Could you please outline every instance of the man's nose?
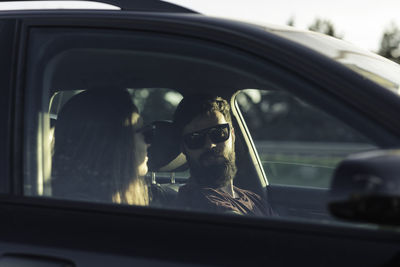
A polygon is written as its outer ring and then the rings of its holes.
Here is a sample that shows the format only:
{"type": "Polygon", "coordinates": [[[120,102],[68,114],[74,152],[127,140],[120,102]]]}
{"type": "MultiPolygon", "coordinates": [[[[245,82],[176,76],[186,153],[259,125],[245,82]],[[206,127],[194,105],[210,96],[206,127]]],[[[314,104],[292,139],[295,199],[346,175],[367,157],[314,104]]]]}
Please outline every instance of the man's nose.
{"type": "Polygon", "coordinates": [[[216,147],[216,144],[212,142],[208,135],[206,137],[206,141],[204,147],[208,149],[215,147],[216,147]]]}

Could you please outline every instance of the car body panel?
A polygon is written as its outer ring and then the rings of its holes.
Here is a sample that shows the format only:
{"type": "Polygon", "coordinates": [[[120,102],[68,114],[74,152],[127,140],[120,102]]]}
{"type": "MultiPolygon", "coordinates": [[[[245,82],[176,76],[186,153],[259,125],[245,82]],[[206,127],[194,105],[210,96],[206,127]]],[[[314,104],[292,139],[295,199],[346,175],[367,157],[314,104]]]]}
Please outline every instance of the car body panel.
{"type": "MultiPolygon", "coordinates": [[[[1,204],[2,214],[11,220],[2,221],[2,240],[16,244],[21,243],[43,248],[52,247],[54,251],[47,251],[45,255],[65,259],[73,251],[84,252],[84,258],[94,260],[86,266],[91,266],[106,254],[114,256],[115,260],[120,257],[133,259],[130,263],[135,262],[135,259],[151,259],[167,262],[235,266],[265,262],[275,265],[286,266],[293,262],[293,258],[304,264],[326,266],[337,266],[337,264],[372,266],[390,262],[398,252],[398,238],[389,232],[366,229],[356,229],[303,222],[283,222],[279,220],[250,220],[246,218],[234,216],[211,216],[207,214],[198,214],[194,217],[186,213],[174,211],[118,208],[114,206],[103,207],[82,203],[79,208],[66,203],[43,200],[31,201],[30,205],[16,199],[12,204],[7,200],[1,204]],[[244,246],[221,246],[221,242],[228,244],[238,242],[244,246]]],[[[21,253],[21,248],[16,245],[3,249],[3,253],[21,253]]],[[[68,258],[74,262],[76,258],[68,258]]],[[[30,248],[31,253],[35,251],[30,248]]]]}
{"type": "Polygon", "coordinates": [[[347,68],[303,46],[253,26],[231,21],[192,15],[102,11],[37,11],[0,13],[0,18],[9,20],[10,25],[8,37],[19,42],[1,42],[9,61],[2,61],[0,66],[6,70],[0,74],[2,85],[13,89],[12,93],[3,88],[2,99],[12,99],[3,105],[2,120],[4,127],[1,140],[13,140],[2,144],[1,168],[2,186],[15,195],[1,195],[0,200],[0,212],[3,219],[0,224],[0,253],[10,255],[31,255],[70,261],[79,266],[98,266],[143,264],[147,266],[214,265],[234,266],[261,265],[291,266],[295,263],[312,266],[377,266],[385,264],[396,267],[399,263],[400,241],[398,230],[383,226],[332,222],[325,218],[324,206],[327,190],[274,186],[268,191],[269,199],[279,205],[289,206],[301,200],[302,214],[316,213],[318,221],[273,218],[269,219],[228,216],[151,208],[131,207],[65,201],[46,198],[41,199],[22,196],[23,110],[27,65],[26,58],[30,43],[31,30],[37,28],[77,28],[139,31],[200,40],[223,45],[253,56],[267,65],[273,65],[280,76],[274,77],[283,84],[289,83],[298,85],[292,91],[317,102],[328,98],[333,99],[332,106],[340,102],[344,107],[334,107],[338,117],[348,119],[359,118],[359,127],[367,127],[366,121],[375,126],[370,135],[385,136],[382,146],[392,147],[400,144],[400,121],[396,118],[400,111],[400,100],[395,94],[366,79],[347,68]],[[11,52],[12,48],[18,49],[18,58],[11,52]],[[316,87],[307,91],[305,83],[316,87]],[[311,195],[315,196],[319,203],[312,203],[311,195]],[[292,81],[284,81],[290,73],[292,81]],[[293,197],[285,202],[284,195],[293,197]],[[355,115],[348,115],[348,110],[354,111],[355,115]],[[13,127],[8,126],[11,120],[13,127]]]}

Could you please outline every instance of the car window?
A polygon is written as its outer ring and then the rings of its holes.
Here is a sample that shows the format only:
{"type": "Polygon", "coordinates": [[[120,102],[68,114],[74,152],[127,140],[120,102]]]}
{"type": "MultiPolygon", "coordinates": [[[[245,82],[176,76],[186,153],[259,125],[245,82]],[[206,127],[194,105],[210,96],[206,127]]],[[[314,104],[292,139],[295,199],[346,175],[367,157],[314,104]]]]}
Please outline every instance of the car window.
{"type": "Polygon", "coordinates": [[[250,131],[261,162],[270,184],[329,188],[333,172],[338,163],[350,154],[365,151],[376,149],[376,145],[362,134],[353,129],[348,125],[321,110],[311,105],[288,92],[252,89],[241,90],[236,99],[237,103],[250,131]]]}
{"type": "MultiPolygon", "coordinates": [[[[71,29],[58,31],[50,28],[31,28],[26,89],[26,100],[24,152],[24,171],[23,192],[25,196],[53,198],[80,201],[145,205],[168,208],[175,208],[178,190],[188,182],[189,171],[185,156],[181,152],[180,139],[177,139],[171,121],[176,108],[183,96],[201,92],[224,94],[229,101],[233,86],[253,86],[261,84],[248,69],[259,69],[259,63],[254,63],[242,54],[201,41],[162,35],[126,31],[71,29]],[[162,129],[162,134],[156,134],[150,142],[147,133],[154,130],[153,126],[162,129]],[[148,197],[139,201],[124,195],[148,197]],[[136,181],[130,178],[145,177],[136,181]],[[136,147],[131,144],[144,144],[136,147]],[[147,157],[144,152],[147,145],[147,157]]],[[[246,182],[244,188],[263,193],[256,175],[249,179],[239,178],[246,182]]]]}
{"type": "MultiPolygon", "coordinates": [[[[144,32],[103,29],[31,27],[30,32],[24,93],[24,127],[23,192],[24,196],[68,200],[72,204],[78,201],[152,207],[200,212],[302,219],[332,220],[327,209],[328,186],[335,166],[350,153],[379,148],[374,142],[385,135],[381,129],[306,80],[294,75],[274,64],[233,48],[199,39],[144,32]],[[171,121],[181,99],[205,93],[221,96],[228,102],[216,98],[218,108],[231,104],[231,123],[217,114],[204,124],[198,124],[178,133],[178,123],[171,121]],[[208,144],[208,140],[229,146],[221,146],[224,152],[229,151],[223,170],[214,167],[207,170],[230,175],[231,192],[203,184],[204,180],[194,180],[193,169],[204,175],[205,165],[195,165],[196,150],[208,144]],[[189,198],[201,196],[205,202],[198,203],[189,198]],[[190,207],[181,207],[182,203],[197,203],[190,207]],[[363,134],[354,129],[369,129],[363,134]]],[[[215,155],[198,155],[200,161],[206,162],[215,155]]],[[[196,106],[197,98],[189,106],[196,106]]]]}

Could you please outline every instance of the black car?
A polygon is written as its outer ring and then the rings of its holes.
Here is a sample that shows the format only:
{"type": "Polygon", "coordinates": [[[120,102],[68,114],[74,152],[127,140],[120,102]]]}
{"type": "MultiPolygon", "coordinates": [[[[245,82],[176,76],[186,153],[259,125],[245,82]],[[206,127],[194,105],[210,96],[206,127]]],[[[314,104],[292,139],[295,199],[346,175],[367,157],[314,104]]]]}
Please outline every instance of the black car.
{"type": "Polygon", "coordinates": [[[155,0],[137,1],[98,0],[103,3],[119,6],[120,10],[95,9],[91,10],[68,9],[0,11],[0,86],[1,90],[0,189],[0,266],[189,266],[193,265],[260,266],[400,266],[400,176],[400,119],[400,66],[374,54],[358,49],[347,43],[321,34],[284,27],[260,25],[205,16],[173,4],[155,0]],[[145,121],[155,128],[153,144],[149,149],[149,172],[146,178],[154,197],[149,206],[121,205],[108,202],[56,196],[52,187],[52,151],[54,126],[65,103],[80,91],[121,88],[127,89],[145,121]],[[172,116],[179,101],[186,95],[203,92],[216,94],[230,101],[235,131],[238,172],[234,184],[258,194],[271,205],[277,216],[254,217],[176,209],[173,204],[178,190],[188,180],[189,172],[178,141],[170,138],[172,116]]]}

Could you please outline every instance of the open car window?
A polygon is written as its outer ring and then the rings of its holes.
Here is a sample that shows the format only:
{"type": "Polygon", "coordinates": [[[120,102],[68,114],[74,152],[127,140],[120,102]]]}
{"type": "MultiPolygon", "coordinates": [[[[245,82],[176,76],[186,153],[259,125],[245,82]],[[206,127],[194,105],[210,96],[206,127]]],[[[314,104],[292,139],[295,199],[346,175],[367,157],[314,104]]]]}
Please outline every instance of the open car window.
{"type": "MultiPolygon", "coordinates": [[[[73,204],[80,201],[113,204],[137,205],[169,209],[177,209],[178,193],[183,186],[191,185],[189,165],[182,151],[182,142],[175,134],[172,120],[176,107],[183,97],[198,93],[212,93],[225,98],[232,106],[232,134],[235,138],[237,172],[232,183],[262,204],[272,218],[311,219],[334,222],[327,209],[328,190],[331,176],[338,162],[350,153],[374,149],[387,142],[385,132],[336,99],[327,97],[322,90],[297,76],[291,76],[277,65],[229,47],[191,38],[144,32],[91,29],[66,29],[31,27],[25,87],[23,194],[28,197],[69,200],[73,204]],[[165,129],[151,143],[147,141],[147,124],[165,129]],[[103,129],[107,129],[108,136],[102,136],[103,129]],[[133,177],[145,177],[139,180],[129,180],[133,177]],[[147,196],[138,201],[137,196],[147,196]]],[[[184,209],[195,212],[209,210],[184,209]]],[[[204,131],[193,131],[196,135],[204,131]]]]}
{"type": "MultiPolygon", "coordinates": [[[[180,143],[167,138],[173,131],[170,124],[176,107],[184,95],[200,92],[218,93],[230,100],[233,85],[242,87],[246,84],[254,86],[261,84],[248,69],[258,69],[259,64],[253,62],[241,54],[234,53],[222,47],[201,41],[162,35],[127,31],[71,29],[65,31],[43,28],[32,28],[28,58],[28,66],[26,89],[26,110],[24,122],[27,130],[24,141],[24,171],[23,194],[27,196],[107,203],[136,204],[115,192],[124,188],[126,192],[135,190],[124,174],[141,171],[132,169],[132,165],[141,164],[135,161],[140,149],[131,145],[131,140],[122,132],[117,135],[118,124],[114,118],[124,104],[121,96],[117,101],[121,90],[129,94],[131,113],[140,113],[140,119],[123,117],[122,125],[131,127],[131,135],[143,135],[148,149],[148,174],[131,173],[130,176],[145,176],[144,182],[145,192],[138,193],[148,195],[148,200],[140,204],[173,209],[179,187],[186,184],[189,176],[188,164],[180,151],[180,143]],[[146,126],[154,123],[161,128],[167,128],[168,132],[157,135],[150,146],[145,139],[146,126]],[[101,129],[107,129],[109,137],[101,137],[101,129]],[[125,153],[118,153],[117,149],[123,149],[125,153]],[[175,155],[176,150],[181,154],[175,155]]],[[[258,176],[253,176],[248,183],[243,177],[244,188],[263,193],[258,176]]]]}

